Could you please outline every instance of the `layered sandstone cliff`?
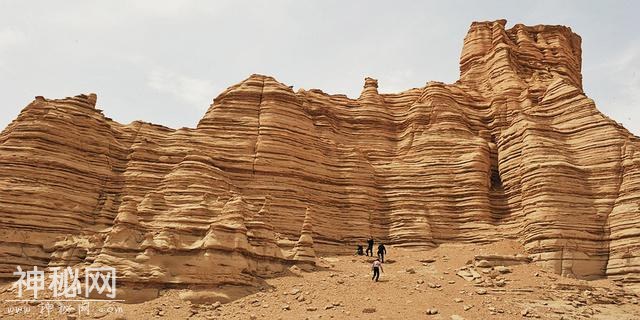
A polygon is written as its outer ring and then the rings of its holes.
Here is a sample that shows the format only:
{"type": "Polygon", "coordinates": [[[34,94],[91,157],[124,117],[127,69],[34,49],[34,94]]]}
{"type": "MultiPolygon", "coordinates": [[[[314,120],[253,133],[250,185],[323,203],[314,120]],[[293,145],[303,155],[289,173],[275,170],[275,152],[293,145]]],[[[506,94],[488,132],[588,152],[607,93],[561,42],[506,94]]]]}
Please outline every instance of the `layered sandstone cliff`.
{"type": "Polygon", "coordinates": [[[564,26],[516,26],[505,30],[505,21],[473,23],[463,43],[459,81],[453,84],[436,82],[395,94],[379,94],[376,80],[367,78],[359,99],[314,90],[294,92],[271,77],[255,75],[219,94],[196,128],[173,129],[137,121],[125,126],[105,117],[96,107],[95,94],[57,100],[38,97],[0,134],[0,274],[8,278],[17,266],[108,265],[116,267],[123,282],[157,284],[253,284],[261,277],[277,274],[292,264],[313,263],[316,252],[350,250],[370,237],[400,246],[432,246],[445,242],[488,242],[506,238],[519,239],[534,259],[564,275],[588,278],[607,276],[630,284],[640,284],[640,139],[600,113],[582,90],[580,37],[564,26]]]}

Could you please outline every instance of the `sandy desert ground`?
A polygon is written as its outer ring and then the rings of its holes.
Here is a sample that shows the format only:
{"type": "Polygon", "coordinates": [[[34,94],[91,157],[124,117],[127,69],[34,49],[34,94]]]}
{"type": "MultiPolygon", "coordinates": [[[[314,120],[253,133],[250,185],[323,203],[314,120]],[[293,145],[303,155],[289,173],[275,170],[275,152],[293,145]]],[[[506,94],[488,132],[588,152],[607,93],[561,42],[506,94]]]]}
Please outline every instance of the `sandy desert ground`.
{"type": "Polygon", "coordinates": [[[229,288],[214,291],[210,288],[176,289],[162,289],[160,298],[137,304],[113,303],[91,303],[88,314],[72,303],[56,303],[47,315],[45,302],[21,304],[31,309],[28,314],[11,314],[21,303],[5,301],[15,299],[15,291],[8,282],[1,287],[2,319],[286,319],[521,319],[528,318],[551,319],[640,319],[639,297],[634,292],[625,289],[606,279],[589,281],[566,278],[549,272],[532,263],[505,267],[479,268],[474,257],[478,255],[501,255],[506,257],[524,254],[517,242],[503,241],[486,245],[442,245],[436,248],[415,250],[398,248],[390,248],[380,282],[371,282],[370,257],[358,256],[328,256],[320,258],[317,269],[307,272],[293,266],[286,275],[265,280],[261,287],[240,290],[239,298],[237,289],[232,301],[223,304],[214,301],[226,297],[223,293],[234,291],[229,288]],[[462,275],[475,274],[475,279],[458,275],[460,270],[462,275]],[[67,306],[60,314],[60,305],[67,306]]]}

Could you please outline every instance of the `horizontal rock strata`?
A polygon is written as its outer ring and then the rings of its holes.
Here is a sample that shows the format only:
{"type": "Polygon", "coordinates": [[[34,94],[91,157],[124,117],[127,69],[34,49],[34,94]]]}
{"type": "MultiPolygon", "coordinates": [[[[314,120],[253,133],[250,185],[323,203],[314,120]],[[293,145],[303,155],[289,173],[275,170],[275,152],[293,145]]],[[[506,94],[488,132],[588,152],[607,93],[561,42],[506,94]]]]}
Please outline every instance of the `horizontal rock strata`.
{"type": "Polygon", "coordinates": [[[564,26],[517,26],[505,29],[506,21],[474,22],[464,40],[460,64],[460,78],[454,85],[431,81],[424,86],[393,94],[379,94],[377,81],[368,77],[357,100],[316,90],[294,90],[270,77],[255,74],[220,94],[195,128],[172,129],[142,122],[123,125],[106,118],[96,107],[95,94],[57,100],[38,97],[0,134],[0,274],[8,278],[17,266],[108,265],[117,267],[123,282],[158,284],[255,284],[257,278],[277,274],[296,262],[313,262],[316,252],[352,251],[369,237],[393,245],[424,247],[446,242],[489,242],[505,238],[519,239],[533,259],[564,275],[585,278],[608,276],[628,284],[640,284],[640,140],[600,112],[582,90],[580,37],[564,26]]]}

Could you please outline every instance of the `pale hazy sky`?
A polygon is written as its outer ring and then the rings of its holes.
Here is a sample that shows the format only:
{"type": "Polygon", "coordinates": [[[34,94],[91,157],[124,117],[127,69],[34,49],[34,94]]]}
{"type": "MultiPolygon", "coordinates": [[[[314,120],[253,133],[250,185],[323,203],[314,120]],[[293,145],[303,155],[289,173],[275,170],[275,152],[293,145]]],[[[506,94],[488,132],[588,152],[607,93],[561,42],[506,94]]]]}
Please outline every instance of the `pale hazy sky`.
{"type": "Polygon", "coordinates": [[[4,128],[37,94],[56,99],[91,92],[98,93],[98,104],[107,116],[125,124],[138,119],[178,128],[183,126],[194,127],[213,99],[224,89],[256,73],[270,75],[294,88],[318,88],[330,93],[345,93],[351,97],[358,97],[365,76],[378,78],[381,92],[395,92],[424,85],[430,79],[450,83],[458,79],[458,61],[464,37],[471,22],[506,18],[509,27],[515,24],[560,24],[569,26],[582,37],[584,89],[601,111],[623,124],[636,135],[640,135],[640,26],[637,19],[640,8],[640,1],[385,1],[117,1],[0,1],[0,128],[4,128]]]}

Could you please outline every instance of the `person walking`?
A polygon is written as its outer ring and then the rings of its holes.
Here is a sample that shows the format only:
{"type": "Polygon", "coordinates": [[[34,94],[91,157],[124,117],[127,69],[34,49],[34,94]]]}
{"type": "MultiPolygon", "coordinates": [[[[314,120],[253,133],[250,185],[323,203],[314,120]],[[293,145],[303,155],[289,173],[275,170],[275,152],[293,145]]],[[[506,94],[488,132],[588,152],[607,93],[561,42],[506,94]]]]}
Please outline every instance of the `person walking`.
{"type": "Polygon", "coordinates": [[[374,240],[370,237],[367,241],[368,246],[366,252],[366,256],[370,256],[369,255],[370,252],[372,257],[373,257],[373,250],[374,240]]]}
{"type": "Polygon", "coordinates": [[[378,282],[380,275],[380,271],[384,272],[383,270],[381,261],[378,259],[377,259],[373,262],[372,267],[373,274],[372,279],[373,281],[374,279],[377,283],[378,282]]]}
{"type": "Polygon", "coordinates": [[[386,249],[383,243],[382,243],[378,246],[377,255],[379,259],[380,259],[383,264],[384,262],[384,256],[386,253],[386,249]]]}

